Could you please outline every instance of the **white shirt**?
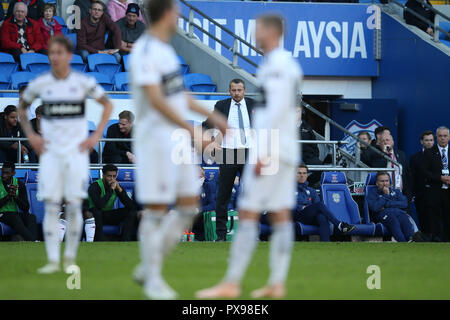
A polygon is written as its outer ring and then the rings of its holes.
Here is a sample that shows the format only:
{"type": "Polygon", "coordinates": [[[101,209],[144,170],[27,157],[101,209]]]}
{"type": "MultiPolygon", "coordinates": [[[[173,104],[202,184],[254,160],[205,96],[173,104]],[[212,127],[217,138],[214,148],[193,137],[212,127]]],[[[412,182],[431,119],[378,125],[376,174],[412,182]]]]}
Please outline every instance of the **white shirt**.
{"type": "Polygon", "coordinates": [[[298,116],[296,108],[297,104],[297,96],[300,91],[303,75],[300,65],[291,56],[288,52],[281,48],[277,48],[267,54],[264,60],[257,71],[257,79],[260,89],[260,95],[255,109],[254,118],[254,128],[256,129],[258,140],[256,141],[253,149],[257,148],[258,158],[269,156],[292,165],[298,165],[300,152],[298,142],[298,129],[297,124],[298,120],[298,116]],[[273,131],[269,131],[269,138],[265,139],[260,129],[274,129],[279,135],[278,140],[273,131]],[[272,139],[274,139],[274,143],[271,143],[272,139]]]}
{"type": "Polygon", "coordinates": [[[250,121],[248,111],[246,104],[245,99],[242,99],[239,103],[231,99],[230,107],[228,117],[228,125],[230,128],[224,138],[222,142],[222,148],[236,149],[247,148],[251,148],[251,142],[250,121]],[[241,108],[244,129],[245,139],[245,144],[243,144],[241,140],[241,136],[239,128],[239,108],[241,108]],[[241,104],[238,108],[237,103],[241,104]]]}
{"type": "MultiPolygon", "coordinates": [[[[395,184],[394,188],[397,189],[403,190],[403,186],[402,175],[400,174],[400,170],[399,166],[393,164],[392,162],[388,161],[387,162],[387,168],[393,168],[396,170],[394,171],[395,177],[395,184]]],[[[396,161],[397,161],[394,150],[391,151],[392,154],[391,158],[396,161]]],[[[393,180],[393,178],[392,176],[393,172],[389,171],[389,175],[391,176],[391,180],[393,180]]]]}
{"type": "Polygon", "coordinates": [[[168,44],[151,35],[146,32],[135,42],[130,58],[130,77],[136,114],[135,125],[133,129],[133,134],[136,139],[148,139],[148,137],[153,137],[165,143],[171,141],[171,135],[175,129],[180,128],[164,117],[160,112],[153,108],[144,91],[144,86],[151,85],[161,85],[165,96],[169,105],[185,119],[188,108],[187,98],[184,91],[184,82],[180,72],[179,64],[177,56],[173,48],[168,44]]]}
{"type": "MultiPolygon", "coordinates": [[[[448,143],[446,147],[441,147],[438,143],[439,155],[441,159],[441,163],[442,161],[442,153],[445,148],[445,150],[444,152],[446,153],[447,163],[450,164],[449,158],[448,156],[449,152],[448,151],[449,146],[448,143]]],[[[449,186],[447,184],[443,184],[442,188],[444,189],[448,189],[449,186]]],[[[448,171],[447,174],[448,176],[448,171]]],[[[444,175],[444,172],[443,173],[444,175]]]]}
{"type": "Polygon", "coordinates": [[[85,74],[72,71],[65,79],[58,79],[51,73],[46,73],[36,78],[30,82],[23,94],[23,98],[25,102],[30,103],[37,98],[41,97],[43,108],[43,114],[41,120],[41,130],[43,138],[47,143],[46,147],[49,151],[61,154],[65,154],[69,151],[78,150],[79,144],[88,137],[88,126],[85,109],[85,102],[88,96],[97,99],[101,98],[105,93],[103,88],[99,85],[94,78],[85,74]]]}

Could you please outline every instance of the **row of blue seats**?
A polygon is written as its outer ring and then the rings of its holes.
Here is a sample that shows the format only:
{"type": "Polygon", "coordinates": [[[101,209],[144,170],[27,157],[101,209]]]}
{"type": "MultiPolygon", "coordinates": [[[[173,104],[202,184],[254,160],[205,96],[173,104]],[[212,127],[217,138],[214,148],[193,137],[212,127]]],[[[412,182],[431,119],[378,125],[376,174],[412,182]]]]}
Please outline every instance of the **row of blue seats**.
{"type": "MultiPolygon", "coordinates": [[[[16,177],[24,182],[26,186],[28,200],[30,205],[30,213],[36,216],[36,221],[38,225],[42,224],[44,213],[44,202],[37,200],[38,171],[16,169],[16,177]]],[[[132,196],[134,192],[134,169],[122,169],[118,171],[117,180],[128,194],[132,196]]],[[[111,235],[120,235],[120,226],[106,225],[104,227],[104,233],[111,235]]],[[[11,235],[15,234],[15,231],[9,226],[0,222],[0,236],[11,235]]],[[[90,182],[93,182],[99,178],[99,170],[91,170],[90,182]]],[[[123,207],[119,200],[117,199],[114,205],[115,208],[119,208],[123,207]]]]}

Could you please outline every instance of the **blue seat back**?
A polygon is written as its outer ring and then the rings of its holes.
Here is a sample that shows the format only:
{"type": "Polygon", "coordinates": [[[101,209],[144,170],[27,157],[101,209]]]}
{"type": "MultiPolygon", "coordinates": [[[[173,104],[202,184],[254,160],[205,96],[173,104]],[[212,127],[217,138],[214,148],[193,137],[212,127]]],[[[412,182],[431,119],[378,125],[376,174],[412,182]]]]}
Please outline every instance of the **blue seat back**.
{"type": "Polygon", "coordinates": [[[212,81],[212,80],[209,75],[198,73],[193,73],[185,75],[184,76],[185,87],[189,90],[199,92],[201,91],[198,89],[204,89],[208,91],[206,92],[213,92],[216,90],[210,90],[215,86],[212,81]]]}
{"type": "Polygon", "coordinates": [[[115,82],[115,86],[117,91],[129,91],[128,80],[128,72],[119,72],[114,75],[115,82]]]}
{"type": "Polygon", "coordinates": [[[178,58],[180,66],[181,74],[183,75],[188,74],[190,69],[188,64],[187,64],[182,56],[178,56],[178,58]]]}
{"type": "Polygon", "coordinates": [[[122,57],[125,71],[129,71],[129,54],[127,55],[125,55],[122,57]]]}
{"type": "Polygon", "coordinates": [[[97,72],[88,72],[88,76],[89,75],[95,78],[98,83],[107,91],[112,91],[113,89],[113,84],[109,76],[105,74],[97,72]]]}
{"type": "Polygon", "coordinates": [[[25,180],[26,187],[28,199],[30,204],[30,212],[36,216],[36,221],[38,224],[42,223],[45,211],[44,202],[37,199],[38,181],[38,171],[28,171],[25,180]]]}
{"type": "Polygon", "coordinates": [[[361,224],[361,219],[357,203],[352,199],[350,191],[346,183],[347,183],[346,177],[343,172],[323,172],[321,179],[321,196],[324,203],[327,207],[335,216],[339,221],[343,221],[352,224],[361,224]]]}
{"type": "Polygon", "coordinates": [[[130,169],[119,169],[116,180],[120,183],[123,182],[134,182],[134,169],[130,169]]]}
{"type": "Polygon", "coordinates": [[[12,55],[11,55],[7,53],[0,52],[0,74],[6,76],[8,80],[9,79],[10,79],[11,74],[17,71],[18,69],[18,65],[15,61],[12,55]]]}
{"type": "Polygon", "coordinates": [[[366,180],[366,184],[364,192],[364,210],[363,217],[365,221],[365,223],[367,223],[371,222],[370,215],[370,211],[368,206],[367,197],[369,193],[372,189],[377,188],[376,185],[376,172],[372,172],[367,175],[366,180]]]}
{"type": "Polygon", "coordinates": [[[91,132],[92,132],[96,130],[96,126],[94,122],[92,121],[88,121],[88,131],[91,132]]]}
{"type": "Polygon", "coordinates": [[[113,124],[118,123],[119,120],[117,119],[110,119],[105,127],[103,135],[103,137],[107,138],[106,137],[108,128],[113,124]]]}
{"type": "MultiPolygon", "coordinates": [[[[54,16],[54,18],[62,27],[62,32],[65,36],[66,35],[69,33],[69,30],[65,21],[61,16],[54,16]]],[[[54,1],[52,0],[50,0],[52,1],[54,1]]],[[[54,0],[55,1],[57,0],[54,0]]]]}
{"type": "Polygon", "coordinates": [[[23,86],[28,84],[29,82],[30,81],[36,77],[36,74],[29,72],[23,71],[25,72],[16,72],[11,75],[11,82],[13,89],[17,89],[16,90],[23,86]]]}
{"type": "Polygon", "coordinates": [[[86,72],[87,70],[87,66],[83,61],[81,56],[74,53],[72,59],[70,63],[71,64],[71,68],[77,71],[82,72],[86,72]]]}
{"type": "Polygon", "coordinates": [[[10,76],[0,73],[0,89],[2,90],[6,90],[10,89],[11,85],[10,79],[10,76]]]}
{"type": "Polygon", "coordinates": [[[75,33],[69,33],[65,35],[68,39],[72,42],[74,51],[76,50],[77,46],[77,34],[75,33]]]}
{"type": "Polygon", "coordinates": [[[98,72],[107,75],[112,79],[116,73],[121,71],[121,66],[113,55],[105,54],[90,54],[88,57],[88,62],[89,70],[93,72],[98,72]]]}
{"type": "Polygon", "coordinates": [[[96,169],[91,169],[90,172],[90,176],[93,180],[94,181],[100,178],[100,171],[96,169]]]}
{"type": "MultiPolygon", "coordinates": [[[[440,21],[439,23],[439,27],[447,31],[448,32],[450,32],[450,22],[440,21]]],[[[445,40],[446,36],[447,35],[442,32],[439,32],[439,39],[444,40],[445,40]]]]}
{"type": "Polygon", "coordinates": [[[50,69],[50,63],[48,57],[46,55],[38,53],[25,53],[20,55],[21,66],[23,70],[25,70],[33,73],[38,74],[49,71],[50,69]]]}

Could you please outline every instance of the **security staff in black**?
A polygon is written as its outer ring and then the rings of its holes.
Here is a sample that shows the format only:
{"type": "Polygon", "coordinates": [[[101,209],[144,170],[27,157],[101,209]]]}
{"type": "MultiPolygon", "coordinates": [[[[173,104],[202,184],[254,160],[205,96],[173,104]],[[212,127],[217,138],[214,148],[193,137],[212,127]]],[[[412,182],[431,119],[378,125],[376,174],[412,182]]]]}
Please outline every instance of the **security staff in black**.
{"type": "Polygon", "coordinates": [[[107,164],[102,169],[103,177],[91,184],[88,190],[89,200],[89,209],[94,215],[96,226],[95,236],[94,241],[104,241],[103,225],[118,225],[123,222],[121,237],[122,241],[132,241],[137,225],[137,214],[132,200],[116,180],[118,169],[115,165],[107,164]],[[124,208],[113,209],[117,197],[124,206],[124,208]]]}
{"type": "Polygon", "coordinates": [[[30,206],[28,201],[26,189],[25,185],[15,177],[15,165],[11,162],[5,162],[2,167],[0,189],[0,222],[4,223],[12,227],[24,240],[31,241],[35,241],[37,237],[36,219],[35,215],[29,214],[29,210],[30,206]],[[18,212],[20,208],[22,212],[18,212]]]}
{"type": "MultiPolygon", "coordinates": [[[[245,93],[245,84],[243,80],[239,79],[234,79],[230,82],[229,91],[232,98],[218,101],[213,109],[219,112],[226,117],[232,134],[226,134],[222,142],[221,148],[215,151],[215,160],[219,165],[218,193],[216,203],[216,227],[217,241],[225,241],[227,230],[226,224],[228,219],[227,211],[235,179],[239,172],[242,177],[245,162],[247,157],[248,151],[252,144],[251,137],[251,117],[253,112],[254,100],[244,97],[245,93]]],[[[210,128],[210,122],[208,118],[202,125],[205,128],[210,128]]]]}

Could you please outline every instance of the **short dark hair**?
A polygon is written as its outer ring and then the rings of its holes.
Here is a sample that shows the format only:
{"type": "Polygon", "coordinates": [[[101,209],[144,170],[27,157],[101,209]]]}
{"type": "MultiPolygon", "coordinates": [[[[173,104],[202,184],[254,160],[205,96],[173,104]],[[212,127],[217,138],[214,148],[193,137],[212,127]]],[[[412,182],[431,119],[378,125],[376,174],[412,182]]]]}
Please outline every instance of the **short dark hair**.
{"type": "Polygon", "coordinates": [[[119,119],[125,119],[129,121],[129,122],[133,122],[135,118],[134,114],[131,111],[125,110],[119,113],[119,119]]]}
{"type": "Polygon", "coordinates": [[[25,85],[20,86],[18,92],[19,90],[19,95],[23,93],[23,91],[27,88],[27,84],[23,84],[25,85]]]}
{"type": "Polygon", "coordinates": [[[427,130],[423,132],[422,132],[420,136],[420,139],[423,140],[425,136],[429,135],[433,135],[434,138],[434,135],[432,131],[431,130],[427,130]]]}
{"type": "Polygon", "coordinates": [[[166,10],[171,10],[174,5],[174,1],[172,0],[148,0],[147,3],[146,7],[147,13],[149,17],[150,23],[151,24],[158,22],[161,18],[166,10]]]}
{"type": "Polygon", "coordinates": [[[284,20],[280,15],[274,14],[263,14],[256,19],[260,21],[266,26],[269,26],[275,28],[281,36],[284,32],[284,20]]]}
{"type": "Polygon", "coordinates": [[[45,5],[44,3],[43,12],[48,9],[51,8],[53,11],[53,16],[57,15],[56,14],[56,6],[54,4],[50,3],[46,3],[45,5]]]}
{"type": "Polygon", "coordinates": [[[49,49],[52,44],[58,44],[63,46],[68,52],[72,53],[73,51],[73,45],[71,41],[69,39],[62,35],[57,35],[51,37],[48,44],[48,47],[49,49]]]}
{"type": "Polygon", "coordinates": [[[359,137],[363,135],[366,135],[370,141],[372,139],[369,133],[370,132],[364,131],[363,131],[359,133],[358,134],[357,136],[359,137]]]}
{"type": "Polygon", "coordinates": [[[5,107],[4,112],[5,116],[9,116],[12,112],[17,112],[17,107],[13,105],[9,105],[5,107]]]}
{"type": "Polygon", "coordinates": [[[378,173],[377,171],[376,177],[376,181],[378,181],[378,178],[381,176],[387,175],[389,178],[389,174],[385,171],[379,171],[378,173]]]}
{"type": "Polygon", "coordinates": [[[307,172],[309,171],[307,165],[304,163],[300,163],[302,164],[298,165],[298,169],[300,168],[304,168],[308,171],[307,172]]]}
{"type": "Polygon", "coordinates": [[[43,112],[43,105],[39,105],[35,110],[35,115],[37,116],[39,116],[37,115],[42,116],[43,112]]]}
{"type": "Polygon", "coordinates": [[[15,166],[14,162],[9,161],[5,161],[2,166],[2,169],[12,169],[10,170],[15,171],[15,166]]]}
{"type": "Polygon", "coordinates": [[[245,90],[245,83],[242,79],[236,78],[234,80],[233,78],[230,82],[229,86],[231,89],[231,85],[232,83],[237,84],[242,84],[244,87],[245,90]]]}
{"type": "Polygon", "coordinates": [[[376,136],[386,130],[390,132],[391,132],[390,128],[386,126],[379,126],[381,127],[377,127],[374,132],[375,133],[375,137],[376,136]]]}
{"type": "Polygon", "coordinates": [[[118,168],[113,164],[105,164],[107,165],[103,166],[102,170],[103,174],[106,174],[106,172],[111,172],[109,171],[118,172],[118,168]]]}
{"type": "Polygon", "coordinates": [[[105,9],[105,6],[103,2],[99,0],[91,0],[91,4],[90,8],[93,9],[91,8],[95,5],[93,4],[98,4],[102,6],[103,10],[105,9]]]}

